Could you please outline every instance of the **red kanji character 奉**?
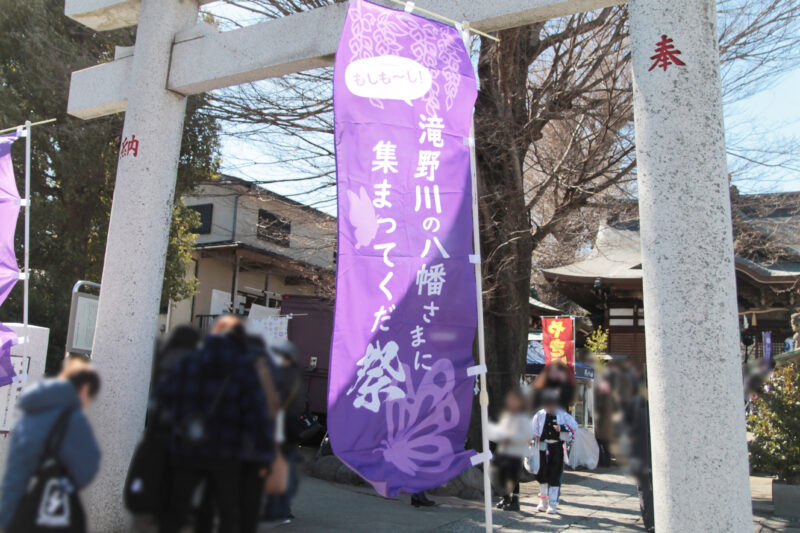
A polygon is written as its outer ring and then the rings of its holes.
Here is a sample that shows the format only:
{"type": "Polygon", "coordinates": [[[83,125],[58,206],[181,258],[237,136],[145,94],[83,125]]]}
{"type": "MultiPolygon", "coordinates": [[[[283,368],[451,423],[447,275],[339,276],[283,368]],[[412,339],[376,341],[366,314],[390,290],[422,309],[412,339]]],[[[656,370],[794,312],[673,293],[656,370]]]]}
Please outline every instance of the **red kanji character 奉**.
{"type": "Polygon", "coordinates": [[[661,41],[657,43],[656,52],[650,59],[655,61],[647,71],[651,71],[657,67],[661,67],[665,72],[670,64],[674,64],[678,66],[685,66],[685,63],[680,60],[677,55],[681,54],[680,50],[674,49],[673,40],[665,35],[661,35],[661,41]]]}

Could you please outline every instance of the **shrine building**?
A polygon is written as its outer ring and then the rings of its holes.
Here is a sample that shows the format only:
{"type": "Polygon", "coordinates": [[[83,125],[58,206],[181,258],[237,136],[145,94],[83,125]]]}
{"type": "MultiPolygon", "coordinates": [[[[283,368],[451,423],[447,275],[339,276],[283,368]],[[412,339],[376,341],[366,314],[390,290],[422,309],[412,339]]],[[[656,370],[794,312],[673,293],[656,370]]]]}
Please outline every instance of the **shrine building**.
{"type": "MultiPolygon", "coordinates": [[[[791,337],[790,314],[800,311],[798,292],[800,285],[800,194],[795,193],[744,195],[735,197],[733,206],[736,249],[735,264],[743,362],[763,357],[762,332],[772,332],[772,354],[776,355],[788,350],[783,341],[791,337]]],[[[586,257],[572,264],[543,270],[544,277],[562,293],[587,311],[594,326],[601,325],[609,330],[609,354],[626,356],[636,364],[644,365],[646,359],[645,324],[646,317],[643,304],[641,246],[638,219],[601,225],[594,241],[594,247],[586,257]]]]}

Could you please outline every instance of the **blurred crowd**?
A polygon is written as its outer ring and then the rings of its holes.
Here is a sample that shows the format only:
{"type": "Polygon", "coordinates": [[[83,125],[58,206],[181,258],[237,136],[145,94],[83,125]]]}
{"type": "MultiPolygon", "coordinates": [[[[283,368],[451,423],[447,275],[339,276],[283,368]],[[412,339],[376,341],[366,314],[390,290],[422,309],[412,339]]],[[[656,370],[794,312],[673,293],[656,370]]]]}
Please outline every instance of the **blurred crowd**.
{"type": "MultiPolygon", "coordinates": [[[[125,485],[124,502],[141,530],[176,533],[189,526],[197,533],[256,533],[260,523],[292,520],[291,501],[298,487],[296,455],[298,445],[323,429],[310,413],[296,347],[287,341],[267,345],[260,335],[249,332],[245,321],[234,315],[220,316],[207,336],[191,326],[175,327],[155,351],[146,428],[132,458],[125,485]]],[[[653,532],[653,494],[646,378],[636,365],[611,361],[598,373],[593,396],[593,435],[569,414],[577,390],[574,370],[560,362],[546,365],[528,388],[508,392],[499,418],[488,428],[493,447],[494,475],[502,497],[496,507],[508,511],[520,511],[520,481],[525,469],[540,483],[538,512],[557,514],[565,464],[581,465],[581,450],[588,450],[590,468],[625,465],[636,480],[645,528],[653,532]]],[[[100,378],[86,358],[66,358],[60,375],[29,386],[18,400],[21,416],[10,436],[9,457],[0,495],[0,532],[17,533],[43,531],[85,532],[86,524],[78,493],[96,476],[101,454],[84,410],[100,392],[100,378]]],[[[411,500],[416,507],[435,505],[424,493],[416,493],[411,500]]]]}
{"type": "Polygon", "coordinates": [[[490,439],[494,444],[494,471],[496,486],[500,487],[502,498],[496,507],[509,511],[519,511],[519,482],[524,469],[533,474],[540,487],[538,511],[556,515],[565,465],[572,459],[574,467],[582,464],[580,451],[590,447],[588,455],[597,459],[584,462],[591,467],[625,466],[636,481],[644,526],[649,532],[654,530],[651,455],[646,380],[640,369],[633,364],[613,362],[602,368],[594,387],[593,426],[594,434],[579,426],[569,411],[575,399],[576,384],[573,370],[560,363],[552,363],[544,367],[528,389],[511,391],[506,395],[504,407],[497,421],[490,427],[490,439]]]}
{"type": "Polygon", "coordinates": [[[628,362],[610,363],[600,375],[594,392],[595,410],[594,429],[599,448],[599,466],[608,467],[615,463],[625,466],[636,481],[644,527],[649,531],[654,531],[651,447],[646,376],[640,367],[628,362]]]}
{"type": "MultiPolygon", "coordinates": [[[[125,503],[142,530],[176,533],[188,526],[195,532],[255,533],[260,523],[292,520],[291,501],[298,487],[295,454],[298,443],[322,429],[309,414],[296,347],[288,341],[267,345],[260,335],[248,333],[247,324],[235,315],[220,316],[207,336],[191,326],[177,326],[155,351],[146,429],[134,453],[125,483],[125,503]]],[[[84,410],[100,391],[100,378],[86,359],[67,358],[61,375],[29,386],[18,401],[22,414],[11,434],[10,452],[0,500],[0,530],[10,533],[46,531],[85,532],[86,522],[78,494],[97,474],[101,455],[84,410]]]]}
{"type": "Polygon", "coordinates": [[[497,506],[500,510],[519,511],[519,484],[523,466],[535,475],[540,487],[538,511],[556,515],[564,468],[567,458],[567,445],[574,441],[579,428],[577,423],[568,410],[573,399],[575,388],[574,373],[564,364],[552,363],[544,367],[534,382],[533,387],[527,393],[517,390],[507,392],[503,409],[497,422],[489,427],[490,440],[495,443],[494,464],[496,481],[503,495],[497,506]]]}

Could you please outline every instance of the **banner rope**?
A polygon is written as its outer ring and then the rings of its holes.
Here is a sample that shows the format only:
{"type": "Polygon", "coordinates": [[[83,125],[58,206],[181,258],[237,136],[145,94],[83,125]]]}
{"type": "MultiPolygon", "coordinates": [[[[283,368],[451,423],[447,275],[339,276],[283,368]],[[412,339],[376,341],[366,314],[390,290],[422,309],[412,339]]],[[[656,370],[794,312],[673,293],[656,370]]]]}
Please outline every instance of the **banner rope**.
{"type": "MultiPolygon", "coordinates": [[[[403,6],[407,12],[411,12],[416,11],[435,19],[445,22],[458,28],[460,24],[459,22],[434,12],[420,7],[413,2],[408,2],[404,0],[388,0],[392,3],[403,6]]],[[[498,43],[501,39],[476,29],[469,27],[469,31],[476,34],[494,41],[498,43]]]]}

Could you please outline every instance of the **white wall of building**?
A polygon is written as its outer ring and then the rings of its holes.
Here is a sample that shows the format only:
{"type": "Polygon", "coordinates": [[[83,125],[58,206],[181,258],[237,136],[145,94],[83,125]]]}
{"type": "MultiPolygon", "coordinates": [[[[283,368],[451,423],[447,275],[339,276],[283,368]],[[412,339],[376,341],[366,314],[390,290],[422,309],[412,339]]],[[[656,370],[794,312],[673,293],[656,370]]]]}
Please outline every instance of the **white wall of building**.
{"type": "Polygon", "coordinates": [[[253,190],[241,185],[217,184],[201,185],[193,194],[184,197],[184,203],[188,206],[207,204],[213,204],[211,230],[210,234],[198,235],[198,244],[236,241],[324,268],[332,268],[336,233],[336,220],[328,215],[302,207],[288,200],[275,197],[257,187],[253,190]],[[257,237],[259,209],[263,209],[291,222],[291,232],[288,247],[257,237]],[[234,218],[236,223],[234,232],[234,218]]]}

